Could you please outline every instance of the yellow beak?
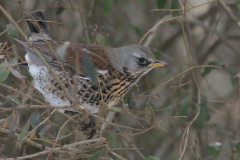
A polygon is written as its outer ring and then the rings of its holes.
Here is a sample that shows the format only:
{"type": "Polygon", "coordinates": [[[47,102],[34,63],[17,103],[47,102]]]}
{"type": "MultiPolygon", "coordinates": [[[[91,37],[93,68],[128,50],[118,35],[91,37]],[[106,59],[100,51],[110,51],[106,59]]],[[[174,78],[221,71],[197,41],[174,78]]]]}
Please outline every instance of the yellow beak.
{"type": "Polygon", "coordinates": [[[164,67],[171,66],[169,64],[163,61],[157,61],[154,63],[149,64],[154,67],[164,67]]]}

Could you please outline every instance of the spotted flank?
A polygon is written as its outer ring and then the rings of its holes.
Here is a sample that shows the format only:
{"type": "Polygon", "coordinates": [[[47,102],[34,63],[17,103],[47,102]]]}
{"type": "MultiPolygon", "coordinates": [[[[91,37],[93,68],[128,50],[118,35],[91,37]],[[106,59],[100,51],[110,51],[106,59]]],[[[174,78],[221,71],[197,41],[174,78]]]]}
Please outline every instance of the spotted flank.
{"type": "MultiPolygon", "coordinates": [[[[57,68],[53,68],[56,74],[67,89],[69,93],[72,97],[74,96],[73,89],[76,80],[77,78],[77,96],[80,104],[88,108],[92,113],[96,113],[103,102],[107,103],[110,108],[117,103],[128,91],[138,79],[129,77],[125,74],[120,73],[117,71],[112,69],[108,71],[98,71],[99,86],[95,85],[92,85],[90,78],[80,77],[76,77],[69,74],[65,75],[62,71],[57,68]]],[[[29,70],[32,75],[34,79],[34,87],[44,96],[46,101],[52,106],[59,106],[70,105],[69,101],[66,97],[59,84],[54,78],[45,66],[41,66],[36,64],[29,63],[29,70]]],[[[25,57],[28,62],[30,60],[27,53],[25,57]]]]}

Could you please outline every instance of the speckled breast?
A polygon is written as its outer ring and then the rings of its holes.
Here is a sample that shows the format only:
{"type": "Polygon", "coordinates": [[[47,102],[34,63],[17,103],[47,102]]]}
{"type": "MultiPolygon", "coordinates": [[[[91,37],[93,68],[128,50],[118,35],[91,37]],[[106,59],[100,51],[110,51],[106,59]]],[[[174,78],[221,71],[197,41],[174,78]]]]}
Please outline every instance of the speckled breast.
{"type": "MultiPolygon", "coordinates": [[[[107,72],[103,73],[98,73],[99,85],[92,85],[90,78],[86,77],[78,77],[77,79],[75,75],[71,75],[67,73],[67,76],[60,70],[55,69],[55,73],[63,84],[67,89],[72,97],[75,97],[73,88],[75,83],[73,82],[78,79],[76,92],[79,103],[83,105],[89,109],[92,113],[96,113],[102,102],[105,102],[111,107],[124,97],[126,94],[140,77],[138,76],[134,78],[126,74],[121,73],[113,69],[107,72]],[[100,90],[99,88],[100,85],[100,90]]],[[[44,66],[41,70],[41,73],[34,76],[35,82],[35,86],[43,95],[48,102],[52,105],[62,106],[65,105],[70,105],[69,101],[67,100],[63,91],[60,85],[54,78],[48,70],[44,66]]]]}

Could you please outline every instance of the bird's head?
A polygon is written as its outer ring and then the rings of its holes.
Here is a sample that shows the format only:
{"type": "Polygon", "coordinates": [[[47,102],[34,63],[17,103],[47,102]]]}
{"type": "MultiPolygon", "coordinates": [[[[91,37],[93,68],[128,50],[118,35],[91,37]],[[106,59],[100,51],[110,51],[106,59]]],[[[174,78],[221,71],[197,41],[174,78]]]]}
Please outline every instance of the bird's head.
{"type": "Polygon", "coordinates": [[[143,73],[143,75],[150,71],[152,69],[156,67],[165,67],[170,65],[163,61],[161,61],[156,59],[150,50],[146,47],[142,45],[138,44],[133,44],[135,45],[126,46],[118,48],[115,48],[113,54],[110,54],[110,59],[111,63],[114,67],[114,68],[123,73],[124,73],[124,68],[125,68],[131,72],[133,74],[143,73]]]}

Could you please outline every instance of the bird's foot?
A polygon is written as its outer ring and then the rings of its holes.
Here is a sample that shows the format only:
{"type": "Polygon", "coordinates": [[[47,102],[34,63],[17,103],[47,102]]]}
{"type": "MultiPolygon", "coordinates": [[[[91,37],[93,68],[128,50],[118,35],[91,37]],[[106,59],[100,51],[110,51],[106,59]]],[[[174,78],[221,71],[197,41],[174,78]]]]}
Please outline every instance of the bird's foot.
{"type": "Polygon", "coordinates": [[[94,128],[96,124],[95,123],[95,119],[91,116],[89,116],[89,120],[90,120],[89,124],[85,124],[83,121],[81,124],[82,126],[80,131],[85,131],[90,128],[94,128]]]}
{"type": "Polygon", "coordinates": [[[81,129],[78,130],[82,131],[90,131],[90,133],[88,134],[85,132],[85,136],[86,135],[89,135],[88,139],[90,139],[95,135],[96,131],[95,127],[96,128],[95,118],[91,116],[89,116],[89,122],[90,120],[89,124],[85,124],[84,122],[81,123],[82,127],[81,125],[81,129]],[[92,131],[89,130],[90,128],[91,130],[92,131]]]}

